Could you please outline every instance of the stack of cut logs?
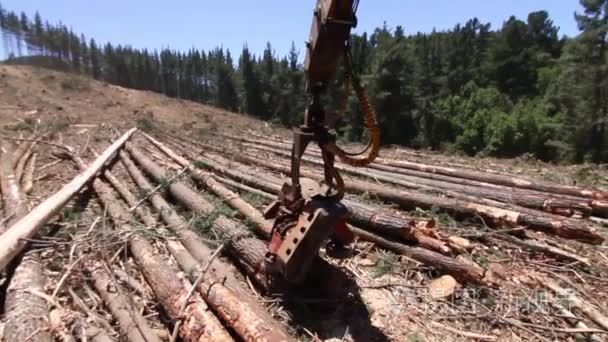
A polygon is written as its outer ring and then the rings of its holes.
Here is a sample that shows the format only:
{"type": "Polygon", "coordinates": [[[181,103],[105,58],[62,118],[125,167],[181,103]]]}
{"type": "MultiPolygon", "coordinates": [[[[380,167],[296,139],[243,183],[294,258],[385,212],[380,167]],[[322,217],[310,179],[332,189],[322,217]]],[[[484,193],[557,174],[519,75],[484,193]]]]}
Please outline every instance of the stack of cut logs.
{"type": "MultiPolygon", "coordinates": [[[[81,174],[28,212],[24,195],[31,191],[36,159],[36,139],[27,140],[14,151],[8,142],[2,146],[1,177],[5,217],[0,232],[0,271],[8,274],[9,283],[4,305],[5,341],[49,341],[60,329],[52,325],[62,305],[45,292],[38,252],[24,242],[35,236],[78,193],[89,183],[118,232],[128,236],[128,248],[158,302],[174,323],[172,341],[178,335],[185,341],[233,341],[285,341],[293,339],[283,324],[269,314],[244,279],[251,280],[257,292],[266,293],[269,282],[261,272],[270,226],[262,216],[258,205],[247,202],[236,193],[252,193],[267,201],[271,200],[289,174],[289,141],[225,136],[227,143],[223,147],[157,132],[156,137],[141,133],[146,145],[131,138],[137,129],[131,129],[89,163],[68,147],[56,154],[72,162],[81,174]],[[139,221],[148,229],[158,228],[157,216],[141,207],[146,201],[166,227],[176,239],[167,241],[167,250],[187,279],[180,278],[179,271],[166,255],[158,253],[146,234],[134,226],[139,221]],[[189,228],[189,224],[165,197],[165,191],[182,207],[197,215],[213,218],[210,229],[221,243],[211,244],[189,228]],[[180,178],[185,174],[237,211],[243,220],[222,215],[212,203],[180,178]],[[120,161],[143,198],[138,198],[113,171],[112,161],[120,161]],[[218,254],[226,257],[233,263],[217,258],[218,254]]],[[[570,239],[592,244],[602,243],[604,239],[589,219],[608,217],[608,194],[601,191],[526,180],[504,175],[381,158],[368,168],[357,169],[338,163],[337,167],[345,174],[347,191],[351,194],[366,194],[379,200],[373,204],[351,195],[344,202],[350,211],[349,227],[359,238],[408,257],[466,284],[498,285],[488,279],[486,270],[465,256],[475,245],[474,239],[502,239],[521,248],[584,265],[590,265],[589,259],[558,246],[552,239],[570,239]],[[476,231],[466,236],[443,229],[430,217],[408,216],[399,211],[385,208],[380,202],[393,204],[405,210],[423,209],[447,213],[456,219],[513,231],[513,235],[496,235],[476,231]]],[[[86,264],[95,289],[113,316],[122,333],[132,341],[160,341],[159,336],[129,304],[115,279],[122,276],[95,260],[86,260],[86,264]]],[[[321,257],[314,266],[316,287],[335,288],[337,268],[321,257]]],[[[319,150],[310,150],[304,158],[303,176],[321,180],[319,150]]],[[[575,296],[573,303],[601,328],[608,330],[608,318],[575,296]]],[[[106,325],[92,319],[85,336],[95,341],[111,341],[106,325]]],[[[557,294],[564,289],[550,280],[530,275],[531,279],[557,294]]],[[[76,305],[87,306],[70,293],[76,305]]]]}

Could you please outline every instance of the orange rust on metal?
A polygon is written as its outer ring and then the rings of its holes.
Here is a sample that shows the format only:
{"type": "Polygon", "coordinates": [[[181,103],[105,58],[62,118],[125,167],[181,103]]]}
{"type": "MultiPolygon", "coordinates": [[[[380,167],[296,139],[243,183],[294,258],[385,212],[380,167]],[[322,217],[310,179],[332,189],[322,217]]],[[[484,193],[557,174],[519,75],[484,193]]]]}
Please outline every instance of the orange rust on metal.
{"type": "Polygon", "coordinates": [[[344,53],[344,49],[350,33],[351,26],[345,23],[353,22],[354,18],[352,10],[353,0],[318,0],[314,13],[313,21],[307,45],[308,51],[305,58],[305,70],[307,74],[308,82],[312,84],[325,82],[330,80],[339,59],[344,53]]]}

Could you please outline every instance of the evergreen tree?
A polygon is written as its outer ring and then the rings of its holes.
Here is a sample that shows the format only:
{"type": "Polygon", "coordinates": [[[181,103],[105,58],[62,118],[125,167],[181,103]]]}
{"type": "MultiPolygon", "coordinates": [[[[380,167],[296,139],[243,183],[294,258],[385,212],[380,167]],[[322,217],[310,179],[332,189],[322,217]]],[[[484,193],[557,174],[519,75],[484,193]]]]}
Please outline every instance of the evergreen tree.
{"type": "MultiPolygon", "coordinates": [[[[474,18],[449,30],[410,34],[401,25],[392,30],[385,24],[371,33],[353,34],[350,40],[353,72],[358,75],[376,109],[384,143],[436,149],[451,148],[475,155],[513,156],[523,153],[532,153],[543,160],[608,162],[608,59],[607,54],[608,0],[579,0],[583,10],[574,17],[582,33],[575,38],[559,37],[559,30],[546,11],[532,12],[523,20],[511,16],[496,30],[474,18]]],[[[175,51],[169,48],[151,51],[106,43],[100,45],[92,38],[88,41],[61,23],[51,24],[36,12],[31,22],[26,14],[8,11],[0,6],[0,29],[7,56],[42,55],[48,60],[58,59],[73,69],[113,84],[158,92],[171,96],[211,104],[230,110],[239,110],[264,120],[272,120],[288,126],[299,125],[307,104],[306,79],[299,53],[293,43],[286,56],[277,56],[269,42],[261,54],[255,55],[245,46],[238,58],[225,49],[175,51]]],[[[364,138],[363,116],[355,96],[344,93],[345,68],[340,62],[323,98],[327,112],[331,114],[347,106],[336,127],[343,138],[356,141],[364,138]]]]}
{"type": "Polygon", "coordinates": [[[262,92],[260,79],[254,68],[254,57],[252,57],[246,45],[242,50],[239,66],[242,78],[244,95],[243,98],[244,102],[243,107],[246,113],[259,117],[263,117],[265,112],[263,101],[261,96],[262,92]]]}

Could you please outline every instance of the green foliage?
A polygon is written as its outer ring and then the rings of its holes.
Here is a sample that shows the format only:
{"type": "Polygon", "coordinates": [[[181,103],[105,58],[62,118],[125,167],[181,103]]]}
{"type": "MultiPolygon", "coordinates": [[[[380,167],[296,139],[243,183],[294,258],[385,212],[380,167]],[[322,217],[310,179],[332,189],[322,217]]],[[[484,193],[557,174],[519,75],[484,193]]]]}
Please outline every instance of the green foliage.
{"type": "Polygon", "coordinates": [[[242,199],[255,207],[260,207],[264,205],[268,202],[268,200],[260,195],[253,193],[245,193],[239,196],[242,198],[242,199]]]}
{"type": "Polygon", "coordinates": [[[424,342],[425,340],[422,336],[416,333],[411,333],[413,334],[408,335],[407,340],[409,342],[424,342]]]}
{"type": "Polygon", "coordinates": [[[221,233],[216,231],[212,231],[212,228],[215,221],[219,216],[233,217],[235,212],[223,202],[213,203],[215,208],[212,212],[205,216],[197,216],[192,219],[190,225],[192,229],[202,236],[214,239],[218,237],[222,239],[225,237],[215,235],[221,233]]]}
{"type": "MultiPolygon", "coordinates": [[[[585,162],[608,162],[608,67],[607,47],[608,27],[608,0],[580,0],[580,9],[574,17],[581,32],[576,38],[560,38],[559,30],[546,11],[531,12],[526,18],[509,17],[497,30],[475,18],[444,31],[409,34],[399,25],[393,31],[385,25],[368,34],[353,35],[350,40],[353,67],[377,112],[383,143],[501,157],[512,157],[524,154],[548,161],[585,162]]],[[[277,56],[270,43],[257,56],[245,46],[236,62],[229,50],[223,49],[177,51],[166,49],[152,51],[107,43],[102,46],[73,32],[63,24],[50,25],[38,14],[31,20],[26,15],[0,9],[0,29],[13,62],[25,62],[24,55],[50,61],[71,71],[86,73],[97,79],[121,86],[158,92],[168,96],[211,104],[228,110],[239,111],[270,122],[290,126],[299,125],[306,108],[305,75],[297,46],[293,44],[287,56],[277,56]]],[[[329,80],[323,99],[329,114],[341,109],[344,97],[347,104],[336,125],[340,139],[363,142],[366,138],[363,116],[356,97],[343,92],[344,66],[338,65],[334,79],[329,80]]],[[[71,77],[61,81],[61,87],[71,91],[87,89],[81,78],[71,77]]],[[[155,128],[151,117],[138,119],[139,126],[145,129],[155,128]]],[[[207,131],[215,129],[213,119],[207,131]]],[[[200,120],[211,121],[204,114],[200,120]]]]}
{"type": "Polygon", "coordinates": [[[136,122],[138,128],[148,132],[156,130],[158,127],[158,125],[156,121],[152,112],[148,111],[142,115],[138,117],[136,122]]]}
{"type": "Polygon", "coordinates": [[[199,169],[207,169],[208,167],[208,166],[204,161],[200,160],[195,160],[193,163],[194,166],[199,169]]]}
{"type": "Polygon", "coordinates": [[[377,261],[374,267],[372,275],[375,278],[380,277],[393,271],[397,262],[397,257],[394,253],[386,251],[377,251],[376,255],[377,261]]]}

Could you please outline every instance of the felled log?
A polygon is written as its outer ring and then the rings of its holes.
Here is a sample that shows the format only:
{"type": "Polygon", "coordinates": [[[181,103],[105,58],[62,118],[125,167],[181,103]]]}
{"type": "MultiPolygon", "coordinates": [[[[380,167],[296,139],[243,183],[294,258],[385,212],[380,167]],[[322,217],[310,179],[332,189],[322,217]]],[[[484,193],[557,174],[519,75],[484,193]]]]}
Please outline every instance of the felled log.
{"type": "Polygon", "coordinates": [[[25,245],[24,241],[30,238],[52,217],[60,211],[70,199],[82,189],[85,185],[91,181],[131,136],[137,128],[133,128],[126,133],[109,147],[84,171],[67,184],[59,191],[48,198],[37,206],[0,236],[0,270],[4,270],[8,263],[24,249],[25,245]]]}
{"type": "Polygon", "coordinates": [[[381,159],[376,162],[392,166],[427,172],[435,173],[501,185],[518,188],[571,196],[589,198],[600,200],[608,199],[608,193],[604,191],[596,189],[588,189],[545,182],[538,180],[532,180],[506,175],[482,172],[463,169],[457,169],[438,166],[434,166],[404,161],[390,160],[381,159]]]}
{"type": "MultiPolygon", "coordinates": [[[[501,174],[476,171],[465,169],[458,169],[417,163],[400,160],[396,160],[381,158],[377,158],[374,164],[380,164],[407,169],[450,176],[511,187],[571,196],[589,198],[600,200],[608,199],[608,192],[596,189],[588,189],[577,187],[551,183],[538,180],[533,180],[501,174]]],[[[246,138],[238,137],[242,140],[249,140],[246,138]]],[[[261,143],[258,139],[255,143],[261,143]]]]}
{"type": "Polygon", "coordinates": [[[44,293],[45,279],[38,255],[32,251],[25,254],[16,268],[6,293],[5,310],[5,319],[6,323],[4,331],[3,341],[18,341],[49,342],[53,340],[48,324],[48,315],[49,311],[46,300],[36,294],[44,293]]]}
{"type": "Polygon", "coordinates": [[[404,255],[422,263],[428,266],[431,266],[446,274],[450,274],[455,278],[462,282],[466,282],[481,283],[485,272],[482,268],[467,264],[424,248],[407,246],[401,243],[395,242],[371,233],[362,229],[356,228],[351,226],[350,228],[354,234],[367,241],[373,242],[377,245],[382,247],[404,255]]]}
{"type": "MultiPolygon", "coordinates": [[[[214,179],[212,174],[208,173],[196,168],[188,161],[186,159],[179,156],[169,148],[146,133],[142,133],[145,138],[174,161],[183,167],[188,167],[192,178],[221,198],[229,205],[240,212],[253,222],[263,227],[267,226],[267,222],[263,217],[261,213],[248,203],[240,198],[239,196],[228,189],[214,179]]],[[[265,228],[266,233],[270,231],[265,228]]]]}
{"type": "MultiPolygon", "coordinates": [[[[224,285],[211,274],[204,277],[200,284],[199,291],[205,300],[215,312],[233,328],[245,341],[285,341],[290,340],[289,335],[281,329],[278,323],[273,324],[273,319],[255,301],[243,298],[224,285]]],[[[146,180],[135,172],[134,181],[145,191],[150,192],[153,188],[146,180]]],[[[205,205],[209,203],[201,203],[202,199],[194,198],[184,191],[178,198],[184,199],[189,197],[185,203],[205,205]]],[[[127,147],[129,152],[138,162],[145,161],[143,155],[138,155],[139,151],[129,144],[127,147]]],[[[247,238],[247,235],[231,235],[231,244],[239,245],[239,240],[256,241],[251,238],[247,238]]],[[[135,171],[134,166],[124,153],[120,155],[130,172],[135,171]]],[[[167,205],[157,207],[163,218],[168,217],[162,213],[170,211],[169,207],[167,205]]],[[[170,220],[164,220],[170,226],[175,222],[176,216],[170,220]]],[[[172,195],[178,189],[184,189],[181,187],[173,187],[172,195]]],[[[164,173],[159,168],[156,172],[148,172],[149,174],[156,173],[164,173]]],[[[214,253],[207,247],[210,256],[214,253]]],[[[167,179],[165,175],[161,175],[160,179],[167,179]]],[[[146,169],[141,162],[142,168],[146,169]]],[[[183,226],[182,222],[178,223],[183,226]]]]}
{"type": "Polygon", "coordinates": [[[229,178],[223,177],[216,175],[213,176],[217,181],[234,190],[243,191],[243,192],[253,194],[268,201],[272,201],[276,199],[276,195],[271,194],[267,192],[260,190],[254,188],[237,181],[235,181],[229,178]]]}
{"type": "MultiPolygon", "coordinates": [[[[164,221],[177,238],[195,258],[199,263],[204,264],[209,260],[213,253],[210,247],[206,244],[200,236],[188,228],[188,224],[166,200],[159,193],[154,193],[148,196],[148,200],[152,206],[160,214],[160,218],[164,221]]],[[[149,193],[153,190],[152,186],[127,154],[123,152],[119,155],[122,162],[128,171],[135,184],[143,191],[149,193]]],[[[208,273],[215,274],[218,279],[226,278],[226,284],[235,290],[240,288],[239,281],[232,272],[229,264],[220,260],[216,260],[213,264],[208,273]]],[[[184,189],[183,184],[178,184],[176,189],[184,189]]],[[[168,189],[174,188],[176,182],[172,182],[168,189]]]]}
{"type": "MultiPolygon", "coordinates": [[[[209,311],[207,307],[195,294],[188,299],[188,290],[178,276],[174,268],[164,260],[160,256],[146,239],[134,233],[129,240],[129,248],[135,260],[140,267],[155,295],[170,317],[175,320],[182,319],[179,334],[186,341],[207,341],[211,340],[226,341],[234,341],[215,316],[209,311]],[[182,313],[182,305],[187,299],[188,303],[182,313]]],[[[130,224],[132,218],[115,197],[108,185],[97,178],[93,182],[93,187],[108,213],[116,228],[128,232],[136,231],[130,224]]],[[[77,163],[81,169],[85,169],[84,163],[77,163]]]]}
{"type": "Polygon", "coordinates": [[[532,275],[533,278],[542,286],[553,292],[559,297],[561,301],[582,312],[604,330],[608,330],[608,317],[607,317],[592,305],[578,297],[552,280],[546,277],[538,275],[532,275]]]}
{"type": "Polygon", "coordinates": [[[2,190],[2,194],[4,202],[4,209],[6,220],[4,231],[0,230],[0,237],[10,226],[10,225],[25,215],[27,209],[24,202],[25,200],[21,195],[21,191],[15,175],[15,165],[13,161],[13,148],[11,143],[4,143],[1,148],[0,171],[0,185],[2,190]]]}
{"type": "Polygon", "coordinates": [[[162,341],[158,337],[152,330],[141,314],[130,304],[128,299],[124,294],[124,289],[121,290],[119,285],[110,278],[101,264],[97,263],[91,267],[91,276],[93,280],[93,285],[118,323],[123,336],[127,337],[130,342],[158,342],[162,341]]]}
{"type": "Polygon", "coordinates": [[[452,251],[446,242],[436,239],[433,228],[435,224],[430,224],[428,220],[423,220],[411,218],[404,218],[382,212],[378,209],[352,201],[347,200],[343,200],[343,204],[349,209],[350,215],[349,222],[359,227],[364,227],[381,235],[394,238],[394,239],[410,241],[422,247],[439,252],[443,254],[450,254],[452,251]]]}
{"type": "Polygon", "coordinates": [[[32,143],[31,143],[25,153],[19,160],[15,167],[15,173],[16,181],[19,182],[21,181],[26,164],[33,154],[33,150],[35,146],[36,142],[32,143]]]}
{"type": "MultiPolygon", "coordinates": [[[[131,208],[135,208],[135,212],[147,227],[154,227],[158,226],[156,220],[149,211],[144,209],[141,205],[137,206],[138,201],[133,193],[107,169],[103,175],[113,187],[118,191],[120,195],[131,208]]],[[[207,257],[203,258],[199,261],[179,242],[167,240],[168,249],[186,273],[187,274],[197,270],[201,264],[208,261],[207,257]],[[195,261],[193,263],[186,265],[178,260],[189,260],[191,259],[195,261]]],[[[216,278],[225,279],[224,283],[234,290],[246,296],[249,292],[244,292],[240,284],[243,283],[234,276],[235,271],[231,265],[218,259],[214,261],[213,265],[208,272],[215,273],[216,278]]],[[[163,209],[170,212],[164,212],[165,218],[174,232],[179,232],[187,227],[187,223],[179,217],[164,199],[154,199],[156,195],[152,195],[149,200],[157,202],[157,208],[167,208],[163,209]]],[[[198,251],[206,253],[209,249],[198,236],[193,235],[193,238],[187,240],[188,245],[198,251]]],[[[134,171],[133,177],[143,177],[139,171],[134,171]]]]}
{"type": "MultiPolygon", "coordinates": [[[[450,253],[451,249],[444,243],[428,235],[423,234],[415,225],[411,226],[412,220],[405,225],[397,218],[389,217],[382,215],[369,214],[370,210],[365,211],[361,204],[358,211],[353,211],[351,219],[363,226],[381,230],[385,229],[389,230],[389,234],[401,235],[397,238],[409,239],[427,248],[446,254],[450,253]]],[[[264,232],[269,233],[271,227],[268,222],[264,219],[260,212],[244,201],[240,197],[217,182],[210,173],[204,173],[200,170],[195,170],[191,164],[187,160],[176,155],[172,150],[148,135],[144,134],[148,140],[164,152],[165,154],[184,167],[188,167],[192,170],[191,174],[193,178],[204,184],[236,209],[245,214],[250,219],[261,227],[266,227],[264,232]]],[[[343,201],[345,205],[349,206],[348,201],[343,201]]]]}
{"type": "MultiPolygon", "coordinates": [[[[232,259],[250,278],[263,292],[268,292],[269,283],[266,274],[263,270],[264,261],[267,250],[267,243],[254,237],[250,229],[242,223],[219,214],[213,221],[212,228],[214,235],[227,243],[225,250],[232,259]]],[[[311,272],[302,286],[318,288],[327,294],[342,290],[342,284],[346,284],[347,280],[342,272],[318,256],[311,267],[316,272],[311,272]]],[[[180,203],[192,211],[205,215],[214,215],[214,211],[209,212],[204,211],[212,205],[197,192],[187,187],[183,187],[183,194],[176,194],[177,187],[169,187],[169,192],[177,199],[186,194],[190,197],[196,198],[196,200],[187,200],[180,203]]],[[[141,166],[150,176],[158,181],[163,179],[163,171],[156,166],[144,156],[140,154],[148,167],[141,166]]],[[[273,277],[272,290],[289,291],[295,286],[286,286],[279,277],[273,277]]],[[[263,227],[255,225],[253,228],[260,234],[265,234],[263,227]]]]}
{"type": "MultiPolygon", "coordinates": [[[[38,253],[34,251],[27,251],[17,263],[7,288],[5,302],[5,325],[3,335],[4,341],[23,341],[27,339],[34,342],[42,342],[51,341],[52,337],[49,331],[48,321],[49,309],[45,300],[36,293],[44,293],[45,279],[40,262],[38,253]]],[[[0,164],[0,176],[2,184],[2,192],[4,201],[6,226],[9,227],[22,218],[27,212],[26,203],[15,176],[12,150],[10,144],[3,144],[0,164]]]]}
{"type": "Polygon", "coordinates": [[[556,247],[550,245],[540,241],[530,240],[523,240],[513,236],[507,235],[498,234],[493,236],[491,238],[508,242],[520,247],[534,252],[541,253],[555,257],[560,259],[582,263],[584,265],[590,265],[589,259],[556,247]]]}
{"type": "MultiPolygon", "coordinates": [[[[355,235],[362,237],[371,241],[376,241],[379,245],[407,255],[429,266],[435,267],[447,273],[452,274],[460,279],[464,282],[471,282],[476,283],[480,282],[483,276],[483,270],[478,269],[444,256],[431,250],[426,250],[422,248],[414,248],[382,238],[372,233],[359,229],[353,227],[352,229],[355,235]]],[[[271,189],[276,190],[278,185],[267,182],[267,186],[271,189]]],[[[259,184],[260,180],[255,181],[251,176],[252,184],[259,184]]],[[[208,161],[210,165],[213,162],[208,161]]]]}
{"type": "MultiPolygon", "coordinates": [[[[464,193],[473,196],[492,199],[521,206],[540,210],[567,216],[571,216],[578,212],[588,217],[592,212],[591,201],[582,199],[567,199],[555,197],[548,194],[544,195],[540,193],[533,194],[520,190],[503,187],[492,187],[476,186],[454,183],[442,180],[424,178],[423,175],[415,176],[400,174],[392,174],[367,168],[357,168],[342,164],[337,164],[335,168],[353,175],[367,178],[402,186],[408,189],[421,190],[432,192],[439,192],[452,191],[456,193],[464,193]]],[[[245,144],[252,147],[286,157],[290,157],[290,152],[268,147],[245,144]]],[[[301,161],[323,167],[323,161],[319,158],[312,158],[304,156],[301,161]]]]}
{"type": "Polygon", "coordinates": [[[29,158],[25,167],[24,174],[22,180],[22,188],[24,194],[29,194],[33,189],[33,182],[35,169],[36,167],[37,153],[35,153],[29,158]]]}
{"type": "MultiPolygon", "coordinates": [[[[379,212],[378,210],[357,202],[348,200],[342,200],[343,204],[348,208],[351,213],[348,219],[349,224],[350,223],[366,229],[391,236],[395,238],[417,243],[421,246],[446,254],[450,252],[450,247],[455,250],[461,251],[470,248],[470,244],[464,239],[452,236],[442,236],[441,242],[436,237],[441,234],[427,230],[421,229],[417,224],[422,221],[410,220],[406,220],[379,212]]],[[[280,180],[260,173],[254,176],[251,176],[243,172],[237,172],[239,167],[235,165],[235,168],[227,167],[223,167],[206,158],[201,164],[205,164],[217,172],[225,172],[231,174],[231,176],[253,186],[261,188],[268,192],[277,193],[280,189],[280,180]]],[[[266,197],[265,193],[260,195],[266,197]]],[[[252,191],[247,188],[246,191],[252,191]]]]}
{"type": "MultiPolygon", "coordinates": [[[[522,226],[552,234],[565,238],[577,240],[594,244],[601,244],[605,238],[597,232],[595,228],[586,226],[583,221],[564,218],[556,221],[553,217],[541,212],[533,213],[529,211],[523,212],[493,207],[474,202],[460,200],[452,198],[439,197],[410,191],[383,187],[370,182],[349,179],[345,181],[345,189],[358,193],[371,193],[383,200],[397,204],[405,210],[412,210],[416,208],[429,209],[436,208],[453,216],[460,219],[476,219],[481,217],[486,223],[495,226],[505,224],[513,226],[522,226]]],[[[266,160],[262,161],[253,157],[242,154],[234,154],[235,159],[243,162],[256,164],[266,168],[287,174],[291,171],[289,167],[266,160]]],[[[321,180],[321,175],[301,169],[301,176],[321,180]]]]}
{"type": "Polygon", "coordinates": [[[34,134],[27,139],[26,139],[16,148],[12,154],[12,156],[13,162],[15,166],[19,163],[19,161],[35,142],[30,140],[33,140],[37,138],[36,134],[34,134]]]}
{"type": "MultiPolygon", "coordinates": [[[[228,248],[224,249],[232,256],[235,263],[251,277],[259,287],[266,290],[267,280],[260,272],[266,250],[266,246],[263,242],[252,237],[247,228],[219,214],[212,224],[213,231],[222,239],[228,242],[228,248]]],[[[187,228],[187,223],[167,203],[161,196],[155,194],[150,197],[151,204],[160,212],[161,217],[178,238],[193,256],[202,263],[209,259],[212,253],[209,247],[204,244],[199,236],[187,228]]],[[[214,207],[204,199],[180,182],[172,182],[168,187],[169,192],[178,202],[195,212],[206,216],[214,212],[214,207]]],[[[151,191],[152,187],[126,154],[122,153],[121,158],[135,182],[143,191],[151,191]]],[[[149,160],[136,152],[134,156],[140,157],[136,159],[143,170],[156,179],[166,179],[163,171],[158,168],[149,160]]],[[[230,281],[230,274],[228,265],[214,264],[215,268],[210,270],[228,278],[228,284],[233,283],[235,289],[238,282],[233,276],[234,280],[230,281]]]]}

